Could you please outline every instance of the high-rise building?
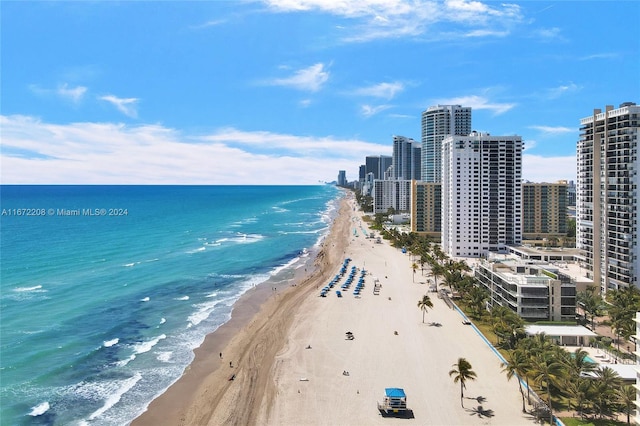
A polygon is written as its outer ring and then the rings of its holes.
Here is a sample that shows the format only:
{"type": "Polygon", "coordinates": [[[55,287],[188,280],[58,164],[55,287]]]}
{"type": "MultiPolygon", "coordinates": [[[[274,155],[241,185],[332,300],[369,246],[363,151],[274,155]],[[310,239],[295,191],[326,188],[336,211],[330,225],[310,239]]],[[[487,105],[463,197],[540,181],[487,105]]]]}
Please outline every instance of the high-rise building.
{"type": "Polygon", "coordinates": [[[508,245],[521,244],[522,236],[522,185],[521,180],[523,143],[520,136],[492,136],[486,133],[473,132],[467,136],[447,136],[442,142],[443,153],[442,190],[442,250],[451,257],[484,257],[490,252],[506,252],[508,245]]]}
{"type": "Polygon", "coordinates": [[[638,247],[640,239],[638,224],[638,190],[639,186],[638,149],[638,138],[640,126],[640,106],[630,102],[621,104],[617,109],[609,105],[603,113],[600,109],[594,109],[593,114],[580,120],[580,138],[577,144],[577,167],[576,221],[577,247],[583,251],[588,276],[599,286],[603,295],[609,290],[633,285],[638,286],[638,273],[640,269],[638,247]]]}
{"type": "Polygon", "coordinates": [[[411,194],[411,231],[429,236],[438,241],[440,240],[441,228],[442,209],[441,202],[442,198],[441,189],[441,183],[426,182],[413,180],[411,194]]]}
{"type": "Polygon", "coordinates": [[[398,180],[411,180],[413,179],[420,180],[421,172],[421,145],[413,139],[402,136],[393,136],[393,143],[392,168],[392,178],[398,180]]]}
{"type": "Polygon", "coordinates": [[[421,128],[422,128],[422,141],[421,179],[427,182],[441,182],[441,177],[442,141],[447,135],[462,136],[466,136],[470,134],[472,130],[471,123],[471,108],[458,105],[439,105],[433,106],[422,112],[421,128]]]}
{"type": "Polygon", "coordinates": [[[564,238],[567,232],[567,185],[566,181],[554,183],[522,183],[522,230],[524,239],[564,238]]]}
{"type": "Polygon", "coordinates": [[[385,173],[388,168],[392,166],[392,157],[384,155],[378,155],[376,156],[367,156],[365,159],[365,175],[369,173],[373,173],[374,179],[384,179],[385,173]]]}
{"type": "Polygon", "coordinates": [[[346,172],[345,170],[340,170],[338,174],[338,177],[337,182],[338,186],[345,186],[347,185],[346,172]]]}
{"type": "Polygon", "coordinates": [[[372,193],[374,206],[373,213],[386,213],[392,207],[396,212],[409,212],[410,208],[411,181],[407,180],[375,180],[372,193]]]}

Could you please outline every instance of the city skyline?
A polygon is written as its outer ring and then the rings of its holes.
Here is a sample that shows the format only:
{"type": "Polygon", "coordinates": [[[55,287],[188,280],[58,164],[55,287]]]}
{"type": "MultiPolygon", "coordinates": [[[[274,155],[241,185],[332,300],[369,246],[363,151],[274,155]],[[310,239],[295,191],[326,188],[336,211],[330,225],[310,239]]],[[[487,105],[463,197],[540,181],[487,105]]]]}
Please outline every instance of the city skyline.
{"type": "Polygon", "coordinates": [[[633,2],[525,2],[504,4],[474,1],[376,1],[272,0],[233,2],[4,2],[1,15],[2,57],[2,183],[151,184],[308,184],[336,180],[337,170],[345,170],[348,181],[355,180],[366,156],[391,155],[394,134],[421,140],[421,112],[436,104],[456,104],[472,108],[474,130],[522,137],[524,145],[522,179],[537,182],[576,179],[576,145],[579,138],[579,120],[596,106],[640,101],[639,39],[619,30],[620,17],[640,17],[640,4],[633,2]],[[585,25],[597,15],[598,25],[585,25]]]}

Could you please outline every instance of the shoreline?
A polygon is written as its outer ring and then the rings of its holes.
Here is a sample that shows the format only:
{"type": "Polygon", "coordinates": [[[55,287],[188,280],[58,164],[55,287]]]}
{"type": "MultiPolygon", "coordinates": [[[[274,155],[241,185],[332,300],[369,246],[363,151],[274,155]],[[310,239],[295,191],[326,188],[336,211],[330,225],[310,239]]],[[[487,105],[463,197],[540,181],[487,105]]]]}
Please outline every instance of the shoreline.
{"type": "Polygon", "coordinates": [[[133,426],[207,424],[254,424],[261,405],[262,390],[268,385],[268,375],[264,370],[270,370],[277,353],[284,345],[296,311],[307,297],[334,272],[347,243],[349,224],[349,211],[344,193],[338,200],[338,209],[329,231],[316,250],[311,250],[302,267],[294,269],[292,278],[280,282],[287,282],[287,288],[269,287],[270,279],[245,292],[234,304],[230,319],[213,332],[208,334],[201,345],[194,350],[194,359],[179,378],[163,392],[155,396],[143,412],[131,422],[133,426]],[[231,401],[243,400],[244,410],[238,410],[231,401]],[[290,315],[281,315],[286,311],[290,315]]]}

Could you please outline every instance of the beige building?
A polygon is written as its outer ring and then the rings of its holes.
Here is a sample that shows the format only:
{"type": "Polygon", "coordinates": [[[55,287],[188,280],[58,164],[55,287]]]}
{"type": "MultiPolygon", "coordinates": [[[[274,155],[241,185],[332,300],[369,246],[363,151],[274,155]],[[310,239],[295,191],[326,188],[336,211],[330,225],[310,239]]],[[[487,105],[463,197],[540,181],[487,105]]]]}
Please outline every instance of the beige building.
{"type": "Polygon", "coordinates": [[[562,238],[566,236],[567,230],[567,192],[568,186],[566,181],[554,183],[522,183],[522,225],[523,239],[528,240],[536,240],[558,238],[562,238]]]}
{"type": "Polygon", "coordinates": [[[441,201],[441,183],[436,183],[413,180],[411,188],[411,232],[415,232],[420,234],[429,236],[435,241],[440,241],[441,235],[441,214],[442,210],[441,201]]]}

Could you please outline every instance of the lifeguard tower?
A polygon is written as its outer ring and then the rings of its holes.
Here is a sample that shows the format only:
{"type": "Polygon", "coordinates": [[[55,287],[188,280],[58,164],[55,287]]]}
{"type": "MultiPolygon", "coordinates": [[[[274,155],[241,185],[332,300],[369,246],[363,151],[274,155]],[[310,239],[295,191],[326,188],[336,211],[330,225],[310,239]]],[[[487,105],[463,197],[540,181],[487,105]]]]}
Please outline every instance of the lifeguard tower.
{"type": "Polygon", "coordinates": [[[406,399],[406,395],[403,388],[385,388],[385,396],[382,403],[378,402],[378,410],[383,413],[387,415],[391,413],[396,414],[404,414],[407,410],[406,399]]]}

